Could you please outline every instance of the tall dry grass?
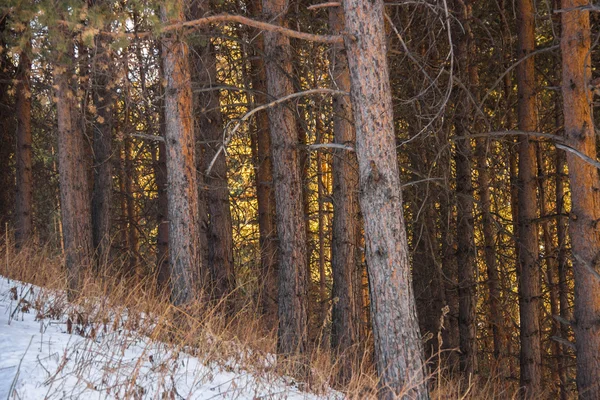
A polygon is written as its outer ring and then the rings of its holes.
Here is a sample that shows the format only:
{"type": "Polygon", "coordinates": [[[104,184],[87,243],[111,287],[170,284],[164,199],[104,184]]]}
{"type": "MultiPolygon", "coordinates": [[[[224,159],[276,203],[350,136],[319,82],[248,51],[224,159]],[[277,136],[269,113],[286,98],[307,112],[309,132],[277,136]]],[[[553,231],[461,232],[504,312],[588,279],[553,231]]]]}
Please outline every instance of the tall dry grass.
{"type": "MultiPolygon", "coordinates": [[[[199,297],[184,308],[176,308],[169,301],[167,294],[159,291],[153,277],[140,278],[126,272],[121,264],[105,265],[100,269],[111,272],[99,277],[86,273],[80,296],[73,302],[68,302],[65,293],[66,279],[61,252],[50,246],[31,244],[17,251],[6,241],[0,247],[1,260],[0,274],[12,279],[43,287],[36,299],[31,301],[38,313],[43,311],[50,317],[66,321],[68,332],[93,337],[100,332],[123,330],[163,343],[226,369],[235,367],[251,373],[264,382],[285,380],[303,390],[327,396],[334,389],[348,399],[367,399],[376,398],[378,380],[372,364],[372,346],[363,344],[351,379],[343,384],[339,383],[339,366],[328,345],[313,344],[308,355],[277,360],[275,356],[277,339],[276,332],[265,327],[253,299],[240,299],[243,289],[233,293],[236,298],[235,312],[226,306],[227,300],[209,301],[199,297]]],[[[457,378],[458,374],[440,369],[442,357],[436,355],[431,359],[432,371],[430,378],[432,399],[469,399],[516,398],[518,393],[515,383],[500,379],[496,373],[488,377],[457,378]]]]}

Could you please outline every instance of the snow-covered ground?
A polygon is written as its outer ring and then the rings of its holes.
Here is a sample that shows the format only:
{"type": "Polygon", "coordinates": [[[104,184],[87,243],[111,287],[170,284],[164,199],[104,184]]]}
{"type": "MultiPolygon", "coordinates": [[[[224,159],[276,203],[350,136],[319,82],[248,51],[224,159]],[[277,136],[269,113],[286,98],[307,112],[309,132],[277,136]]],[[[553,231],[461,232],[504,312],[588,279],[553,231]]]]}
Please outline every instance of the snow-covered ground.
{"type": "Polygon", "coordinates": [[[340,394],[332,391],[322,396],[301,392],[294,384],[292,379],[277,377],[269,373],[254,375],[237,366],[235,361],[218,364],[200,356],[195,357],[163,343],[151,340],[137,332],[129,332],[124,329],[105,329],[93,324],[71,325],[69,329],[64,311],[58,312],[53,305],[69,306],[59,295],[34,286],[12,281],[0,276],[0,399],[162,399],[308,399],[341,398],[340,394]]]}

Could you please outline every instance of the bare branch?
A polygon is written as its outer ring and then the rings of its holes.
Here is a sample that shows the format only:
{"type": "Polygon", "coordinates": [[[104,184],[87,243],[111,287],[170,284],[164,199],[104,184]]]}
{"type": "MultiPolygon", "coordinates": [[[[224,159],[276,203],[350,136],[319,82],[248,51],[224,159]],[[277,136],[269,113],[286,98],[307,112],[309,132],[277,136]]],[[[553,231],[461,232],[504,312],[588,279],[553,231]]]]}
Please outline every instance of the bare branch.
{"type": "Polygon", "coordinates": [[[591,4],[587,4],[589,5],[586,5],[561,9],[554,10],[553,12],[557,14],[561,13],[565,13],[573,11],[582,11],[599,12],[600,10],[600,6],[595,5],[591,4]]]}
{"type": "Polygon", "coordinates": [[[146,140],[154,141],[165,142],[164,137],[155,135],[144,134],[138,133],[133,133],[129,135],[129,136],[138,138],[146,140]]]}
{"type": "Polygon", "coordinates": [[[551,339],[557,342],[567,346],[574,350],[576,350],[575,344],[567,340],[557,336],[552,336],[551,339]]]}
{"type": "MultiPolygon", "coordinates": [[[[344,35],[319,35],[302,32],[261,21],[254,20],[240,15],[233,15],[224,13],[205,17],[194,20],[163,26],[159,33],[165,33],[185,29],[193,29],[215,23],[224,23],[235,22],[265,31],[276,32],[289,37],[308,41],[333,44],[338,43],[343,43],[344,35]]],[[[134,34],[128,33],[118,33],[103,31],[98,33],[100,34],[112,37],[126,37],[131,39],[149,37],[154,33],[149,31],[139,32],[134,34]]],[[[70,22],[62,20],[57,23],[79,30],[83,28],[80,24],[74,24],[70,22]]]]}
{"type": "Polygon", "coordinates": [[[220,154],[224,151],[236,132],[241,127],[242,123],[249,119],[253,115],[258,112],[272,107],[288,101],[295,98],[316,94],[347,95],[348,95],[348,92],[338,90],[323,88],[317,88],[288,95],[253,109],[239,119],[233,129],[229,132],[225,129],[223,144],[220,146],[205,173],[209,175],[213,166],[220,154]]]}
{"type": "Polygon", "coordinates": [[[568,326],[572,326],[572,325],[571,321],[568,320],[559,315],[554,315],[551,317],[557,321],[562,324],[568,326]]]}
{"type": "Polygon", "coordinates": [[[552,51],[559,49],[561,47],[558,45],[553,45],[548,47],[539,49],[528,54],[518,60],[503,72],[500,76],[491,86],[483,98],[480,102],[480,108],[484,104],[487,99],[494,91],[499,84],[503,81],[504,77],[508,74],[520,64],[524,61],[541,53],[552,51]]]}
{"type": "Polygon", "coordinates": [[[339,2],[327,2],[325,3],[315,4],[307,7],[307,10],[313,10],[322,8],[333,7],[337,7],[341,6],[341,3],[339,2]]]}
{"type": "Polygon", "coordinates": [[[355,152],[355,151],[354,147],[347,145],[335,143],[323,143],[321,144],[314,144],[308,145],[305,147],[309,150],[316,150],[324,148],[329,148],[346,150],[351,152],[355,152]]]}
{"type": "Polygon", "coordinates": [[[545,139],[550,141],[559,149],[572,153],[594,167],[600,169],[600,162],[590,157],[576,149],[566,144],[564,138],[558,135],[536,132],[532,132],[516,130],[509,130],[505,131],[500,131],[484,133],[474,134],[467,136],[455,137],[451,140],[462,140],[474,138],[485,137],[521,136],[528,136],[536,138],[545,139]]]}

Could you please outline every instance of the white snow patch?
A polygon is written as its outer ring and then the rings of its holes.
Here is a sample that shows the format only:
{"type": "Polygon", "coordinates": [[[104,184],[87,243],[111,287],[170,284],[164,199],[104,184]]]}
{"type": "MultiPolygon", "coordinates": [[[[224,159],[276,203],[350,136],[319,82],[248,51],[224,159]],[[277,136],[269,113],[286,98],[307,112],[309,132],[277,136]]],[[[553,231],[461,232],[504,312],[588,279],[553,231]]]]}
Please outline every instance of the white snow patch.
{"type": "Polygon", "coordinates": [[[99,325],[94,339],[89,337],[91,327],[83,334],[68,334],[66,317],[62,315],[52,315],[54,310],[45,305],[53,303],[39,300],[43,298],[63,301],[64,295],[27,284],[8,280],[0,275],[0,400],[8,399],[208,399],[340,399],[344,396],[334,390],[320,396],[300,391],[294,384],[293,379],[266,374],[258,377],[237,366],[235,360],[220,366],[213,362],[194,357],[170,345],[152,340],[136,332],[103,330],[99,325]]]}

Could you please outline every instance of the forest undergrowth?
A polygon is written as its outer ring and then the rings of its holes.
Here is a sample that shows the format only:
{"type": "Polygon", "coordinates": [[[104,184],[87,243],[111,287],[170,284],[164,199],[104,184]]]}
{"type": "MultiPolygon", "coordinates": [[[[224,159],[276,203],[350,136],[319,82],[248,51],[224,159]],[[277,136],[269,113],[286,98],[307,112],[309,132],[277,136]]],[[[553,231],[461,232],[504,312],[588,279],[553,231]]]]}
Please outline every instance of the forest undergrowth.
{"type": "MultiPolygon", "coordinates": [[[[132,274],[128,274],[116,263],[100,267],[106,274],[85,276],[80,295],[72,301],[66,300],[66,276],[61,252],[49,245],[30,244],[16,251],[12,245],[0,244],[0,252],[4,257],[0,274],[10,279],[41,287],[32,300],[14,290],[22,309],[24,304],[40,317],[63,322],[68,333],[93,339],[102,332],[127,332],[128,340],[115,340],[115,347],[125,346],[134,334],[138,339],[161,343],[174,354],[184,352],[226,370],[243,370],[259,378],[262,384],[284,382],[325,398],[376,399],[378,383],[371,356],[372,344],[364,343],[350,379],[345,382],[340,381],[336,358],[325,343],[312,343],[308,355],[303,357],[291,356],[284,360],[275,358],[277,342],[276,331],[267,329],[253,298],[243,296],[244,288],[238,288],[233,309],[226,299],[211,302],[199,297],[184,308],[172,306],[167,294],[156,290],[156,282],[153,278],[138,279],[132,274]]],[[[459,378],[459,374],[440,368],[444,354],[435,354],[429,361],[430,371],[431,399],[507,399],[518,398],[517,384],[492,371],[473,376],[467,380],[459,378]]],[[[126,398],[144,398],[139,386],[131,383],[139,371],[127,370],[121,393],[126,398]]],[[[86,370],[86,358],[82,356],[78,370],[86,370]]],[[[165,380],[170,374],[168,369],[169,363],[165,363],[163,372],[165,380]]]]}

